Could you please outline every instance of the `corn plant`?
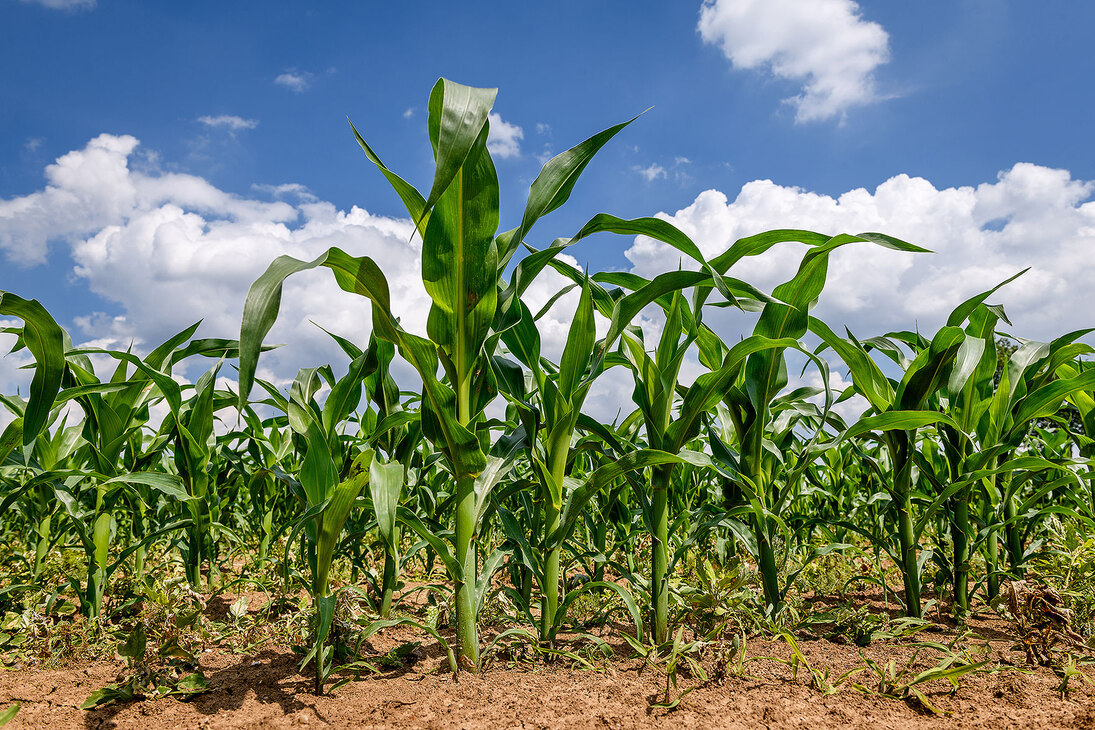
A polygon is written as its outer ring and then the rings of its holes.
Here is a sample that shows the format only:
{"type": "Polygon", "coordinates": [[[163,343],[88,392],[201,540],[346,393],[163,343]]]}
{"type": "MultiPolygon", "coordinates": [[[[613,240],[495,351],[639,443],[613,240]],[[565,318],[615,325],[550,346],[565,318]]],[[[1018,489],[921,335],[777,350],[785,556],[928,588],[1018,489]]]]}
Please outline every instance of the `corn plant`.
{"type": "MultiPolygon", "coordinates": [[[[867,343],[905,367],[900,383],[889,380],[868,353],[867,346],[851,336],[847,340],[837,337],[821,320],[811,319],[809,328],[824,341],[820,349],[832,348],[849,369],[857,392],[865,397],[873,410],[841,435],[845,440],[872,433],[885,447],[888,456],[886,465],[866,456],[867,463],[879,475],[897,518],[895,549],[889,553],[901,569],[905,590],[905,607],[908,616],[921,618],[921,576],[924,565],[918,544],[929,521],[956,489],[931,502],[921,515],[914,513],[914,491],[919,487],[926,491],[931,481],[926,475],[932,468],[918,453],[918,430],[928,426],[950,428],[954,438],[968,440],[970,435],[942,408],[946,395],[962,392],[981,359],[982,352],[976,344],[966,344],[968,335],[961,325],[977,312],[980,306],[999,286],[964,301],[950,315],[947,322],[930,341],[914,333],[896,333],[890,338],[874,338],[867,343]],[[911,360],[905,359],[895,339],[913,348],[916,356],[911,360]]],[[[885,541],[873,533],[870,538],[878,545],[885,541]]]]}
{"type": "Polygon", "coordinates": [[[261,341],[277,316],[283,279],[293,273],[322,265],[331,269],[340,288],[366,296],[371,301],[373,333],[394,344],[422,378],[422,425],[424,434],[443,452],[457,486],[453,552],[445,561],[455,584],[460,657],[467,668],[478,669],[477,595],[478,565],[473,547],[482,497],[475,494],[475,480],[487,465],[478,434],[484,409],[497,393],[496,378],[491,360],[498,338],[491,336],[492,324],[506,313],[499,310],[500,274],[537,220],[565,203],[579,175],[599,148],[625,125],[617,125],[550,160],[533,183],[520,227],[496,236],[499,217],[497,176],[487,147],[488,115],[497,91],[467,87],[441,79],[430,94],[428,129],[437,165],[432,186],[426,197],[385,166],[355,129],[354,134],[367,157],[380,169],[402,200],[422,240],[423,282],[433,302],[427,325],[429,340],[403,331],[391,310],[388,286],[382,272],[369,257],[353,257],[334,247],[310,263],[280,256],[248,293],[241,332],[240,398],[242,406],[251,387],[261,341]]]}
{"type": "MultiPolygon", "coordinates": [[[[1019,452],[1035,421],[1056,414],[1067,398],[1081,398],[1095,386],[1091,373],[1079,373],[1070,365],[1076,358],[1093,352],[1090,346],[1074,341],[1090,330],[1074,332],[1047,343],[1026,342],[1010,356],[997,382],[994,377],[996,368],[995,325],[1003,310],[980,305],[970,316],[967,341],[976,345],[968,349],[967,357],[978,361],[964,388],[949,394],[947,411],[974,441],[958,437],[954,429],[943,427],[950,469],[954,588],[955,609],[965,614],[969,609],[969,562],[973,546],[980,542],[971,528],[970,510],[974,503],[973,487],[979,486],[984,490],[982,524],[990,527],[984,540],[989,570],[987,577],[990,598],[998,594],[1000,577],[997,537],[1002,528],[1014,577],[1018,577],[1025,558],[1018,511],[1017,488],[1036,474],[1054,473],[1062,485],[1077,479],[1069,468],[1069,459],[1050,460],[1019,452]],[[978,359],[975,350],[983,350],[978,359]]],[[[1024,510],[1024,520],[1033,518],[1029,510],[1024,510]]]]}

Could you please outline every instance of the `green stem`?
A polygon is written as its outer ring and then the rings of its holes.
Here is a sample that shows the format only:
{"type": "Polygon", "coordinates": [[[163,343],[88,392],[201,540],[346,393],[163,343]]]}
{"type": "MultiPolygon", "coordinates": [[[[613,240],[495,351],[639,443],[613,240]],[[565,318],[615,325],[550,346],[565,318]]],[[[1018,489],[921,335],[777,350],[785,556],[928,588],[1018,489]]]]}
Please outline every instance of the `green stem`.
{"type": "Polygon", "coordinates": [[[956,616],[966,616],[969,612],[969,592],[968,587],[970,563],[968,532],[969,516],[969,488],[956,492],[951,505],[951,534],[954,554],[953,569],[954,586],[953,584],[954,609],[956,616]]]}
{"type": "MultiPolygon", "coordinates": [[[[559,574],[561,558],[561,543],[549,551],[544,564],[544,584],[542,588],[540,639],[550,644],[554,644],[555,634],[555,621],[559,605],[559,574]]],[[[561,516],[560,511],[549,499],[545,507],[545,539],[555,531],[561,525],[561,516]]]]}
{"type": "Polygon", "coordinates": [[[35,550],[35,557],[32,575],[32,579],[36,581],[40,575],[43,568],[43,563],[48,551],[51,537],[52,527],[52,515],[46,515],[39,523],[37,529],[38,539],[35,550]]]}
{"type": "Polygon", "coordinates": [[[464,667],[478,673],[479,663],[479,647],[477,625],[475,586],[477,578],[477,565],[474,552],[475,516],[474,477],[463,477],[457,481],[456,510],[455,549],[456,560],[464,569],[463,578],[455,582],[456,596],[456,605],[458,660],[462,659],[464,667]]]}
{"type": "Polygon", "coordinates": [[[668,578],[667,574],[668,562],[667,546],[668,540],[668,493],[672,470],[672,466],[655,467],[652,477],[652,536],[651,598],[653,634],[655,643],[660,644],[668,640],[668,578]]]}
{"type": "Polygon", "coordinates": [[[1001,490],[1004,500],[1005,538],[1008,555],[1008,563],[1009,571],[1014,579],[1021,579],[1025,578],[1022,531],[1017,519],[1017,507],[1015,495],[1009,493],[1012,476],[1009,472],[1003,476],[1003,486],[1001,490]]]}
{"type": "Polygon", "coordinates": [[[382,618],[388,618],[390,614],[397,574],[397,557],[392,550],[386,548],[385,553],[384,569],[382,583],[382,596],[380,610],[380,614],[382,618]]]}
{"type": "Polygon", "coordinates": [[[779,611],[782,603],[780,593],[779,577],[774,548],[768,526],[762,516],[754,514],[754,530],[757,537],[758,555],[758,565],[761,575],[763,591],[766,603],[766,610],[771,616],[775,616],[779,611]]]}
{"type": "Polygon", "coordinates": [[[921,618],[921,591],[914,518],[912,512],[911,493],[912,489],[910,444],[915,443],[915,431],[903,432],[896,440],[896,449],[891,441],[891,453],[893,453],[896,472],[894,486],[898,517],[898,532],[902,574],[905,591],[906,615],[915,618],[921,618]]]}
{"type": "Polygon", "coordinates": [[[988,535],[986,549],[987,589],[989,599],[995,598],[999,595],[1000,583],[999,569],[1000,571],[998,531],[993,529],[988,535]]]}

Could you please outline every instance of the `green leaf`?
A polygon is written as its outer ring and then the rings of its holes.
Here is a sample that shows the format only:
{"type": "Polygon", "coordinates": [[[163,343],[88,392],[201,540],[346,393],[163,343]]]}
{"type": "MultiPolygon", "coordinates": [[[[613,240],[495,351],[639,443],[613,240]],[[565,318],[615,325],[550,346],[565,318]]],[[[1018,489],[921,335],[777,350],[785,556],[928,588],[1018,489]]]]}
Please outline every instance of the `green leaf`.
{"type": "Polygon", "coordinates": [[[5,428],[2,434],[0,434],[0,463],[1,465],[16,446],[22,443],[23,431],[23,418],[16,418],[10,423],[5,428]]]}
{"type": "Polygon", "coordinates": [[[550,550],[562,543],[570,535],[586,505],[594,495],[627,472],[648,467],[666,464],[684,463],[689,459],[697,459],[692,455],[676,455],[653,449],[647,449],[630,452],[611,463],[598,468],[577,488],[571,492],[567,499],[562,512],[559,526],[546,540],[545,550],[550,550]]]}
{"type": "Polygon", "coordinates": [[[386,464],[381,463],[378,459],[374,459],[370,468],[369,487],[381,537],[390,550],[394,551],[398,546],[398,535],[396,525],[399,501],[405,481],[403,464],[397,462],[386,464]]]}
{"type": "Polygon", "coordinates": [[[921,352],[908,367],[895,394],[895,410],[916,410],[925,408],[932,397],[940,393],[945,385],[954,366],[956,356],[965,337],[964,331],[955,326],[947,326],[940,329],[933,338],[928,349],[921,352]]]}
{"type": "Polygon", "coordinates": [[[687,390],[677,418],[667,429],[666,442],[671,451],[676,452],[697,435],[704,415],[723,399],[728,388],[737,378],[746,359],[754,353],[769,349],[798,347],[798,340],[788,338],[775,340],[759,335],[753,335],[738,343],[728,351],[718,371],[701,374],[687,390]]]}
{"type": "MultiPolygon", "coordinates": [[[[817,300],[826,282],[828,258],[830,253],[841,246],[862,240],[854,236],[840,235],[810,249],[803,258],[796,274],[791,280],[776,287],[772,296],[779,301],[766,303],[752,334],[772,339],[800,338],[807,332],[809,324],[809,310],[817,300]]],[[[746,364],[745,386],[753,407],[759,413],[765,411],[773,398],[786,383],[786,371],[782,349],[764,349],[752,354],[746,364]]]]}
{"type": "Polygon", "coordinates": [[[398,343],[394,317],[391,313],[388,284],[380,268],[368,257],[353,257],[338,248],[331,248],[309,263],[287,256],[278,257],[250,288],[244,304],[240,341],[240,409],[245,406],[252,387],[262,341],[276,320],[280,306],[283,281],[293,274],[321,266],[331,269],[341,289],[367,297],[372,303],[373,331],[380,337],[398,343]]]}
{"type": "Polygon", "coordinates": [[[455,387],[461,387],[470,377],[495,315],[498,280],[498,255],[494,237],[499,221],[497,176],[486,146],[486,129],[468,152],[459,169],[455,170],[451,183],[437,202],[423,236],[422,255],[422,276],[424,285],[433,302],[426,327],[430,338],[452,363],[454,370],[450,375],[455,387]]]}
{"type": "Polygon", "coordinates": [[[428,130],[435,157],[435,174],[431,190],[423,206],[428,212],[438,202],[458,176],[466,161],[481,138],[485,141],[489,112],[493,105],[498,89],[469,87],[441,78],[436,83],[431,93],[428,104],[428,130]]]}
{"type": "Polygon", "coordinates": [[[851,439],[866,433],[898,430],[903,431],[910,431],[924,426],[942,423],[958,429],[958,425],[950,416],[939,412],[916,410],[903,410],[901,411],[891,411],[862,418],[841,435],[841,439],[851,439]]]}
{"type": "Polygon", "coordinates": [[[990,296],[1005,285],[1013,281],[1028,271],[1029,267],[988,290],[968,299],[953,310],[947,321],[947,326],[959,326],[969,317],[972,312],[990,296]]]}
{"type": "Polygon", "coordinates": [[[305,434],[306,448],[305,456],[300,469],[299,479],[307,497],[309,506],[318,505],[330,498],[338,482],[338,469],[334,462],[326,435],[316,421],[309,420],[305,434]]]}
{"type": "Polygon", "coordinates": [[[507,235],[508,246],[502,252],[501,260],[504,267],[507,263],[538,219],[562,206],[569,198],[580,175],[599,150],[620,131],[638,118],[638,116],[604,130],[549,160],[532,183],[520,227],[507,235]]]}
{"type": "Polygon", "coordinates": [[[129,701],[138,698],[138,696],[132,686],[124,684],[118,685],[111,685],[94,691],[80,706],[81,709],[88,710],[116,701],[129,701]]]}
{"type": "Polygon", "coordinates": [[[1037,389],[1019,402],[1018,407],[1014,420],[1015,424],[1025,424],[1037,418],[1049,416],[1056,412],[1065,400],[1075,393],[1080,392],[1095,390],[1095,367],[1073,378],[1058,380],[1052,382],[1037,389]]]}
{"type": "Polygon", "coordinates": [[[177,682],[171,694],[192,695],[199,694],[208,691],[209,687],[208,681],[202,672],[198,671],[184,676],[177,682]]]}
{"type": "Polygon", "coordinates": [[[327,596],[327,581],[331,562],[346,520],[357,497],[371,477],[374,453],[371,449],[359,453],[351,466],[349,475],[334,488],[326,507],[319,516],[319,525],[317,533],[316,566],[317,573],[314,580],[313,590],[317,596],[327,596]]]}
{"type": "Polygon", "coordinates": [[[15,702],[0,713],[0,727],[1,727],[9,723],[18,713],[20,709],[20,703],[15,702]]]}
{"type": "Polygon", "coordinates": [[[417,224],[419,232],[423,231],[428,219],[429,213],[426,209],[426,201],[418,190],[388,168],[374,152],[351,122],[350,125],[356,140],[368,158],[383,174],[402,201],[412,221],[417,224]]]}
{"type": "Polygon", "coordinates": [[[456,559],[450,547],[439,537],[430,530],[415,513],[404,507],[400,507],[398,513],[399,521],[403,523],[423,539],[435,553],[445,566],[451,578],[455,581],[463,581],[464,568],[456,559]]]}
{"type": "Polygon", "coordinates": [[[114,525],[113,519],[110,513],[104,512],[97,516],[93,529],[94,561],[99,570],[106,570],[112,529],[114,525]]]}
{"type": "Polygon", "coordinates": [[[701,266],[711,277],[714,285],[727,300],[736,304],[735,297],[723,280],[720,272],[708,262],[696,244],[685,234],[669,222],[658,218],[643,218],[627,220],[606,214],[598,214],[586,224],[572,240],[574,242],[598,232],[610,232],[625,235],[642,235],[664,243],[686,255],[701,266]]]}
{"type": "Polygon", "coordinates": [[[176,475],[154,472],[135,472],[114,477],[103,482],[103,486],[122,483],[148,486],[180,502],[190,501],[196,499],[188,493],[181,479],[176,475]]]}
{"type": "Polygon", "coordinates": [[[25,300],[10,292],[0,291],[0,315],[14,316],[23,319],[22,340],[34,358],[35,366],[30,389],[30,395],[23,418],[23,445],[31,444],[47,423],[56,395],[60,389],[65,367],[63,331],[53,318],[37,300],[25,300]]]}
{"type": "Polygon", "coordinates": [[[583,286],[578,306],[571,324],[566,343],[560,360],[559,379],[559,389],[565,398],[569,401],[577,386],[589,366],[596,334],[591,295],[588,283],[583,286]]]}
{"type": "Polygon", "coordinates": [[[368,365],[368,358],[366,354],[362,354],[353,360],[350,364],[348,373],[336,382],[323,405],[322,414],[323,429],[328,433],[333,433],[337,425],[348,418],[351,413],[356,409],[361,399],[362,385],[368,365]]]}

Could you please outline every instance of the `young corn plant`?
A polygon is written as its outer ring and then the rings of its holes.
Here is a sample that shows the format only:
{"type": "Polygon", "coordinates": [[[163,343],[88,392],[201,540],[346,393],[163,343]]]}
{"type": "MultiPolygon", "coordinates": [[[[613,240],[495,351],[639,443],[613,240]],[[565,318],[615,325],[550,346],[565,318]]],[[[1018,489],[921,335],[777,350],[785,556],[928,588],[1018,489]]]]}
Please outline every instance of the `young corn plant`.
{"type": "MultiPolygon", "coordinates": [[[[330,590],[330,570],[346,521],[359,494],[372,479],[386,480],[392,477],[391,470],[377,460],[372,449],[361,450],[351,460],[338,429],[350,410],[355,407],[361,391],[360,379],[352,364],[349,373],[334,384],[325,406],[321,409],[315,398],[322,378],[314,369],[302,369],[292,386],[287,406],[290,426],[304,444],[304,454],[299,473],[299,485],[305,500],[305,513],[295,524],[286,547],[287,553],[294,543],[296,535],[303,532],[306,558],[311,576],[308,586],[314,610],[312,647],[301,662],[302,669],[312,659],[315,665],[314,693],[322,695],[326,680],[333,668],[333,647],[326,642],[333,622],[337,595],[330,590]],[[357,398],[352,395],[356,388],[357,398]]],[[[284,561],[288,567],[288,553],[284,561]]]]}
{"type": "MultiPolygon", "coordinates": [[[[870,434],[884,445],[887,455],[885,463],[866,456],[865,460],[881,480],[897,518],[896,538],[886,550],[901,570],[905,593],[904,600],[907,616],[921,618],[922,570],[927,554],[921,555],[918,542],[934,515],[961,486],[952,485],[928,504],[918,516],[914,510],[914,494],[924,495],[930,492],[932,466],[918,451],[918,430],[931,426],[949,429],[954,440],[967,440],[971,437],[952,416],[943,411],[948,396],[962,393],[982,358],[983,340],[967,343],[971,335],[961,326],[976,315],[983,303],[1000,285],[960,303],[930,342],[915,333],[896,333],[861,343],[849,334],[848,340],[836,336],[824,323],[811,317],[809,329],[823,341],[818,352],[831,347],[849,369],[856,391],[869,401],[872,410],[841,435],[842,440],[870,434]],[[888,379],[868,353],[870,345],[905,369],[899,383],[888,379]],[[906,360],[897,342],[902,342],[914,350],[915,358],[906,360]]],[[[854,527],[882,548],[886,541],[860,527],[854,527]]]]}
{"type": "Polygon", "coordinates": [[[900,568],[904,585],[904,603],[907,616],[921,618],[921,595],[923,562],[919,548],[919,538],[927,524],[927,518],[914,513],[914,495],[918,488],[917,448],[918,430],[940,422],[954,424],[950,417],[940,411],[939,400],[940,392],[950,379],[964,334],[958,326],[944,327],[907,367],[899,384],[887,379],[864,346],[855,339],[842,340],[817,319],[811,319],[811,330],[821,336],[825,347],[832,347],[851,372],[855,390],[871,403],[874,413],[863,417],[842,434],[841,439],[852,439],[869,434],[881,441],[887,457],[881,461],[865,454],[864,459],[878,476],[897,517],[896,539],[887,540],[858,525],[846,524],[852,530],[868,536],[876,546],[883,548],[900,568]]]}
{"type": "MultiPolygon", "coordinates": [[[[1093,352],[1090,346],[1073,341],[1088,331],[1075,332],[1048,343],[1027,343],[1012,354],[998,382],[994,384],[997,365],[995,327],[1004,316],[1001,308],[980,304],[971,312],[959,361],[972,372],[960,388],[948,388],[946,412],[953,417],[959,428],[941,426],[950,470],[950,486],[939,491],[947,495],[953,550],[954,607],[959,614],[969,613],[970,562],[974,546],[980,542],[971,511],[976,508],[976,487],[984,489],[985,514],[978,521],[983,525],[1000,524],[989,513],[993,503],[1002,506],[1005,535],[1014,546],[1012,566],[1015,570],[1023,563],[1016,516],[1015,477],[1047,470],[1064,472],[1066,481],[1074,477],[1065,466],[1030,454],[1016,454],[1035,420],[1055,414],[1067,398],[1095,387],[1094,374],[1060,378],[1058,371],[1071,374],[1066,365],[1076,357],[1093,352]]],[[[998,594],[1000,572],[997,551],[997,529],[993,528],[984,536],[989,570],[988,581],[990,598],[998,594]]]]}
{"type": "Polygon", "coordinates": [[[436,163],[433,185],[425,196],[385,166],[361,136],[354,131],[360,146],[400,196],[422,241],[422,279],[432,304],[427,324],[428,339],[405,332],[391,310],[389,290],[383,273],[369,257],[354,257],[334,247],[310,263],[280,256],[251,288],[246,301],[241,331],[240,403],[242,407],[251,388],[261,342],[277,317],[283,280],[293,273],[321,266],[331,269],[340,288],[367,297],[372,303],[373,334],[396,345],[402,357],[416,369],[422,381],[422,429],[443,454],[456,485],[454,539],[451,554],[442,556],[455,584],[459,657],[466,668],[478,670],[477,610],[482,600],[475,542],[485,494],[475,494],[475,481],[488,464],[479,436],[484,427],[483,411],[498,390],[492,359],[498,338],[491,334],[496,320],[503,323],[512,294],[499,297],[501,273],[538,219],[565,203],[580,173],[596,153],[624,124],[614,126],[549,161],[533,183],[520,227],[497,235],[499,218],[498,181],[487,146],[488,116],[497,90],[467,87],[441,78],[429,97],[428,132],[436,163]]]}
{"type": "MultiPolygon", "coordinates": [[[[511,354],[529,369],[536,396],[536,405],[527,402],[522,379],[515,378],[506,395],[516,408],[523,426],[529,461],[538,489],[536,504],[542,506],[542,512],[528,504],[524,512],[539,533],[539,543],[533,548],[517,520],[506,509],[499,509],[504,531],[518,549],[518,559],[541,589],[541,600],[538,639],[551,647],[564,620],[567,603],[560,603],[560,566],[564,543],[570,538],[585,507],[594,496],[626,472],[644,469],[650,465],[679,462],[676,456],[652,450],[628,449],[579,480],[574,446],[583,404],[593,383],[604,372],[607,341],[595,342],[593,290],[588,279],[584,279],[578,304],[558,368],[540,356],[540,337],[531,314],[522,302],[518,323],[501,335],[511,354]],[[569,478],[581,485],[567,493],[566,482],[569,478]]],[[[585,584],[581,590],[604,589],[619,591],[617,585],[594,580],[585,584]]]]}
{"type": "MultiPolygon", "coordinates": [[[[777,400],[795,396],[780,396],[788,382],[785,353],[788,348],[802,350],[799,340],[808,332],[809,310],[819,297],[825,284],[829,254],[838,248],[851,243],[871,241],[895,250],[923,251],[917,247],[878,234],[842,235],[826,239],[805,232],[797,237],[810,246],[793,278],[773,291],[773,300],[764,304],[750,340],[772,344],[750,353],[744,364],[723,387],[722,400],[735,432],[738,455],[711,432],[713,444],[729,478],[750,503],[754,539],[747,544],[754,550],[761,575],[767,610],[773,616],[780,610],[787,587],[781,584],[777,547],[781,533],[791,533],[783,519],[793,496],[793,489],[814,457],[799,458],[797,468],[787,470],[788,450],[773,442],[777,437],[786,448],[793,434],[795,406],[777,407],[777,400]]],[[[728,349],[708,329],[699,340],[702,360],[711,368],[725,367],[725,357],[741,345],[728,349]]],[[[824,361],[806,353],[819,368],[826,398],[824,410],[817,414],[818,428],[804,452],[812,452],[833,399],[828,387],[828,369],[824,361]]]]}

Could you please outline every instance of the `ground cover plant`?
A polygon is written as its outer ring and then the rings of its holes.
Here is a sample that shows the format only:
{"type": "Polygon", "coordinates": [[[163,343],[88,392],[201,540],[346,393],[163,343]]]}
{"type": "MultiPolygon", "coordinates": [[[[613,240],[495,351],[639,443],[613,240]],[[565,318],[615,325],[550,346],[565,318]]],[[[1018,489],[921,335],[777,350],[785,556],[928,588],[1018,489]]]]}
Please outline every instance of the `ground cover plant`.
{"type": "Polygon", "coordinates": [[[1092,422],[1095,369],[1081,330],[1045,343],[1003,336],[1007,313],[989,301],[999,286],[962,302],[938,331],[840,335],[809,313],[824,289],[830,253],[844,246],[875,246],[927,256],[930,252],[883,234],[776,230],[744,238],[713,258],[665,220],[594,215],[579,231],[538,248],[530,234],[540,219],[563,205],[598,151],[635,120],[607,128],[547,162],[531,185],[519,227],[499,233],[499,184],[486,143],[495,92],[440,80],[430,94],[428,129],[437,169],[425,195],[386,166],[356,128],[351,130],[367,161],[392,184],[422,241],[422,281],[432,301],[425,336],[407,331],[394,313],[385,273],[365,254],[333,248],[310,262],[280,256],[250,288],[238,339],[194,339],[195,324],[147,354],[78,348],[38,302],[0,291],[0,314],[23,323],[4,330],[35,358],[30,392],[0,396],[12,418],[0,437],[0,532],[3,536],[0,651],[9,665],[120,655],[127,659],[122,679],[88,693],[87,707],[151,696],[195,696],[209,688],[199,663],[203,645],[249,654],[265,643],[293,646],[317,696],[344,682],[422,661],[425,643],[436,648],[435,667],[459,675],[509,663],[564,662],[595,669],[622,652],[665,674],[664,688],[649,704],[671,711],[698,685],[747,675],[766,658],[745,655],[750,639],[775,639],[789,652],[778,659],[826,696],[851,688],[941,712],[925,687],[1002,669],[962,626],[979,612],[999,611],[1029,661],[1058,669],[1063,693],[1086,680],[1092,624],[1092,422]],[[332,271],[334,286],[371,302],[372,336],[365,344],[331,334],[350,360],[345,374],[326,364],[301,370],[286,392],[256,376],[265,338],[278,317],[285,278],[319,266],[332,271]],[[678,250],[688,266],[653,277],[577,270],[558,255],[597,233],[648,236],[678,250]],[[548,270],[567,283],[548,305],[572,292],[578,298],[559,362],[546,357],[527,291],[548,270]],[[735,264],[785,242],[802,246],[801,263],[791,279],[767,293],[733,276],[735,264]],[[865,654],[859,665],[832,672],[806,656],[803,641],[904,642],[900,660],[865,654]],[[611,423],[582,412],[590,391],[607,372],[633,381],[633,404],[611,423]],[[710,313],[728,306],[754,318],[751,335],[725,342],[710,325],[710,313]],[[194,384],[179,385],[171,370],[200,357],[205,371],[194,384]],[[414,637],[378,653],[370,643],[393,629],[414,637]],[[849,424],[833,408],[856,395],[867,405],[849,424]],[[805,363],[823,386],[791,386],[793,369],[805,363]],[[960,627],[947,644],[918,634],[943,624],[960,627]],[[392,368],[398,356],[418,374],[417,382],[397,382],[392,368]],[[850,373],[852,385],[840,393],[827,385],[835,367],[850,373]],[[239,359],[238,389],[221,386],[226,362],[239,359]],[[704,371],[689,384],[681,379],[687,357],[704,371]],[[97,375],[90,356],[116,363],[109,377],[97,375]],[[262,613],[251,613],[243,589],[262,594],[262,613]],[[854,604],[865,588],[875,590],[882,605],[854,604]],[[660,330],[639,327],[643,311],[655,313],[660,330]]]}

